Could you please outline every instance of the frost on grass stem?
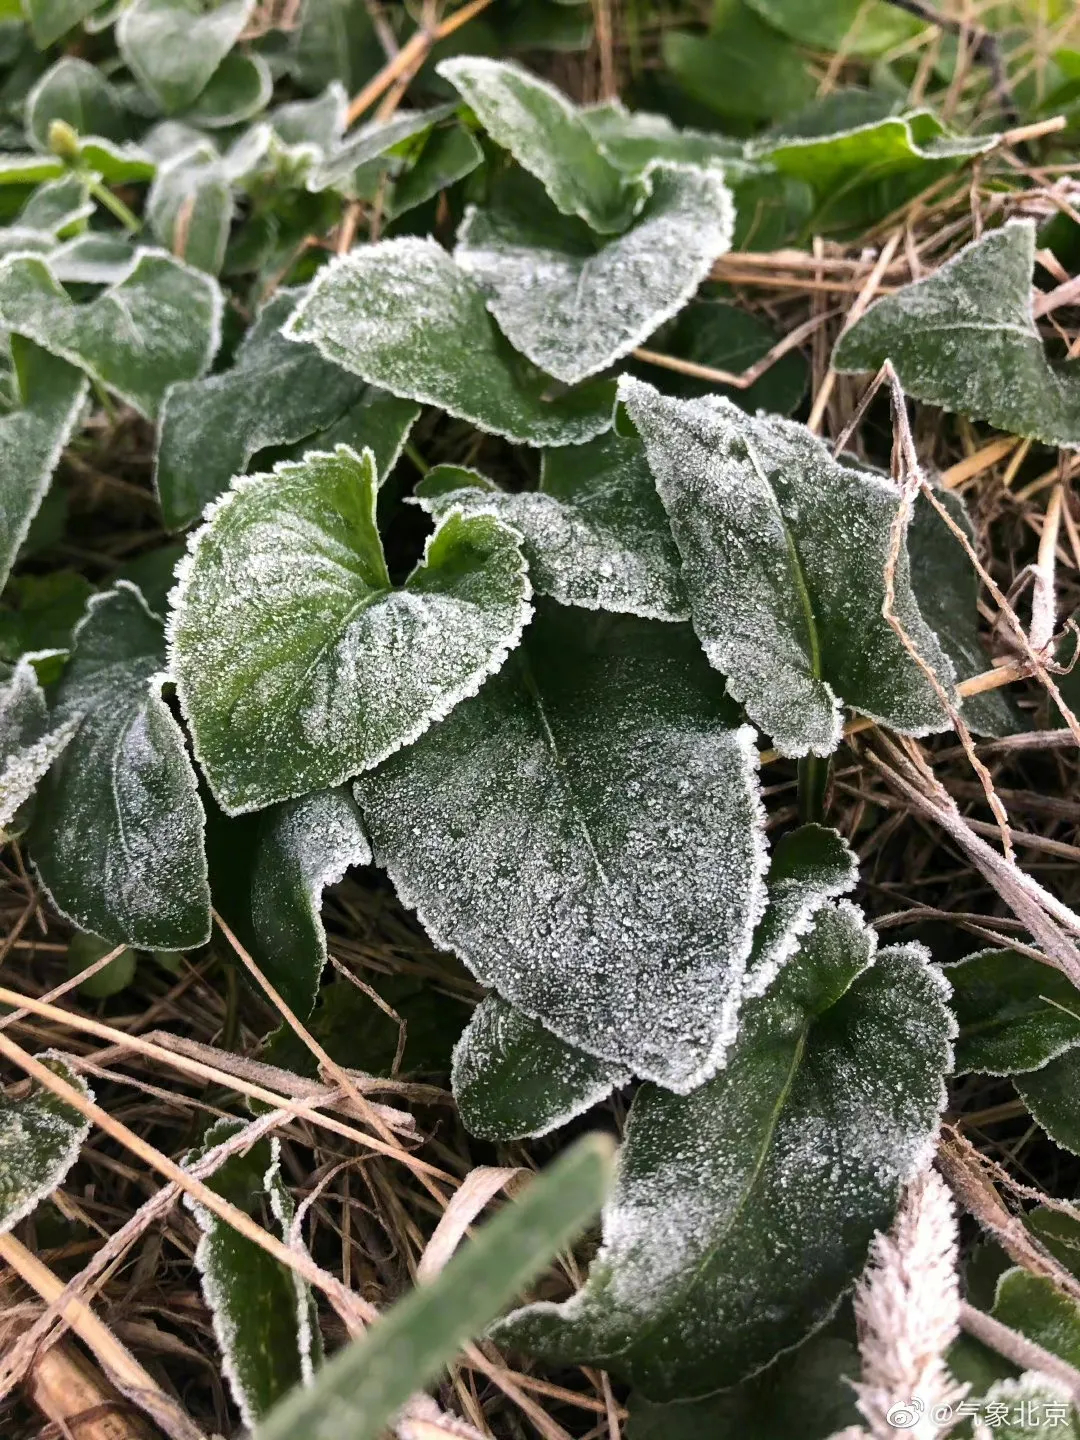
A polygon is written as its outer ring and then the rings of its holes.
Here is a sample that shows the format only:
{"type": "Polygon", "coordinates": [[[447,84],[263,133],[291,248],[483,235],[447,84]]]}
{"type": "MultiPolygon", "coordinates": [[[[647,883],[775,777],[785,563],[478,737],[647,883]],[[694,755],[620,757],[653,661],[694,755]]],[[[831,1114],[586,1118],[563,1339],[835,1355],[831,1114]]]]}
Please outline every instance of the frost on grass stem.
{"type": "Polygon", "coordinates": [[[966,1392],[949,1373],[944,1356],[959,1333],[960,1297],[957,1263],[958,1231],[951,1197],[943,1179],[931,1168],[914,1179],[904,1195],[890,1234],[878,1234],[872,1243],[866,1269],[856,1288],[854,1301],[862,1366],[861,1379],[854,1384],[858,1408],[867,1422],[867,1430],[851,1427],[833,1440],[888,1440],[898,1432],[895,1420],[898,1406],[919,1416],[915,1425],[904,1427],[916,1440],[936,1440],[949,1424],[933,1417],[949,1414],[966,1392]]]}

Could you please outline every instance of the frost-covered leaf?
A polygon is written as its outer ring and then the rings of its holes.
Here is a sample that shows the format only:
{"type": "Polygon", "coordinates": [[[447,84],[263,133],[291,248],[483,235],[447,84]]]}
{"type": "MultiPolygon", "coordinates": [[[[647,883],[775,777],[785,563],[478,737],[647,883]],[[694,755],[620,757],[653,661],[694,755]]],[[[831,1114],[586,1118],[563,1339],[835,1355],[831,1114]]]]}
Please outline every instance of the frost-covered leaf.
{"type": "Polygon", "coordinates": [[[267,62],[258,54],[248,55],[234,52],[226,57],[198,97],[185,112],[185,119],[190,123],[209,130],[225,129],[250,118],[264,109],[269,102],[273,89],[273,79],[267,62]]]}
{"type": "Polygon", "coordinates": [[[531,614],[525,565],[515,533],[491,517],[448,515],[428,542],[423,559],[401,589],[392,587],[375,522],[377,475],[374,457],[339,446],[333,453],[311,452],[303,462],[279,465],[272,474],[241,477],[208,514],[207,523],[196,533],[173,600],[171,667],[200,763],[222,807],[231,815],[340,783],[414,741],[499,668],[531,614]]]}
{"type": "Polygon", "coordinates": [[[744,121],[769,121],[806,105],[815,95],[817,85],[807,66],[804,54],[742,4],[726,8],[722,19],[705,35],[666,28],[662,36],[662,56],[668,69],[689,96],[718,114],[744,121]]]}
{"type": "Polygon", "coordinates": [[[645,1085],[634,1098],[615,1187],[604,1213],[604,1242],[584,1288],[566,1304],[537,1303],[512,1314],[494,1332],[498,1340],[548,1360],[600,1363],[658,1402],[695,1397],[737,1384],[821,1326],[861,1270],[873,1231],[887,1228],[902,1184],[927,1157],[944,1100],[951,1028],[944,987],[920,947],[895,947],[874,957],[875,937],[854,908],[845,902],[820,912],[813,930],[767,994],[748,1003],[724,1070],[685,1098],[645,1085]]]}
{"type": "Polygon", "coordinates": [[[57,908],[81,928],[119,944],[151,949],[186,949],[205,943],[210,931],[210,900],[203,843],[204,816],[182,733],[161,696],[165,650],[162,624],[130,584],[123,582],[93,598],[75,636],[74,651],[61,680],[53,716],[54,727],[76,721],[74,736],[42,783],[29,838],[33,861],[57,908]]]}
{"type": "Polygon", "coordinates": [[[949,967],[947,974],[953,989],[953,1005],[960,1029],[956,1050],[957,1073],[975,1072],[1002,1076],[1037,1070],[1080,1043],[1080,998],[1071,982],[1056,968],[1015,950],[985,950],[949,967]]]}
{"type": "Polygon", "coordinates": [[[107,184],[116,186],[148,181],[153,178],[156,167],[151,157],[139,147],[129,142],[119,145],[101,137],[92,136],[78,141],[75,159],[81,169],[97,172],[107,184]]]}
{"type": "MultiPolygon", "coordinates": [[[[0,1234],[7,1233],[60,1185],[77,1159],[91,1125],[78,1111],[33,1081],[30,1094],[19,1100],[0,1094],[0,1234]]],[[[64,1056],[50,1051],[36,1057],[54,1073],[88,1099],[94,1098],[82,1077],[71,1068],[64,1056]]]]}
{"type": "Polygon", "coordinates": [[[114,285],[122,281],[130,271],[136,254],[127,236],[112,232],[88,231],[49,251],[48,264],[54,278],[62,284],[114,285]]]}
{"type": "MultiPolygon", "coordinates": [[[[623,377],[619,393],[641,435],[680,552],[694,625],[710,660],[727,678],[728,689],[785,755],[828,754],[841,740],[841,704],[849,705],[903,732],[919,734],[947,728],[948,718],[931,685],[883,617],[884,574],[899,494],[890,480],[837,462],[818,438],[800,424],[764,416],[752,418],[724,398],[683,401],[667,398],[642,382],[623,377]]],[[[902,548],[896,568],[896,613],[923,658],[951,682],[951,666],[920,613],[909,580],[906,548],[902,548]]]]}
{"type": "Polygon", "coordinates": [[[467,514],[496,514],[521,533],[534,589],[567,605],[629,613],[662,620],[687,619],[689,611],[681,576],[679,557],[639,441],[610,432],[589,443],[545,452],[539,492],[508,493],[475,481],[483,478],[448,467],[437,467],[416,487],[415,496],[427,511],[437,517],[457,505],[467,514]]]}
{"type": "Polygon", "coordinates": [[[214,280],[162,252],[139,250],[128,274],[119,283],[86,304],[77,304],[66,294],[43,258],[12,256],[0,263],[0,324],[79,368],[149,418],[153,418],[170,383],[196,378],[207,369],[219,344],[222,296],[214,280]]]}
{"type": "Polygon", "coordinates": [[[251,880],[251,920],[260,967],[296,1014],[305,1020],[312,1011],[327,958],[326,937],[321,918],[322,891],[342,879],[348,867],[371,864],[371,853],[355,803],[347,788],[314,793],[272,808],[260,817],[251,880]]]}
{"type": "Polygon", "coordinates": [[[972,157],[986,152],[998,142],[995,136],[960,137],[949,135],[939,120],[929,111],[917,111],[905,117],[891,116],[833,134],[771,138],[753,149],[755,154],[786,175],[809,183],[818,198],[812,222],[818,233],[866,226],[901,206],[905,201],[972,157]]]}
{"type": "Polygon", "coordinates": [[[0,588],[6,582],[16,555],[45,496],[61,452],[76,425],[87,391],[87,381],[80,371],[28,341],[12,337],[11,351],[21,404],[0,416],[0,588]]]}
{"type": "Polygon", "coordinates": [[[877,55],[909,40],[924,27],[918,19],[880,0],[745,0],[750,8],[769,24],[799,43],[817,49],[841,51],[846,55],[877,55]]]}
{"type": "MultiPolygon", "coordinates": [[[[134,950],[126,947],[102,968],[78,985],[79,995],[91,999],[105,999],[122,992],[134,979],[138,965],[138,957],[134,950]]],[[[67,969],[69,978],[74,979],[117,948],[111,942],[77,930],[68,942],[67,953],[67,969]]]]}
{"type": "Polygon", "coordinates": [[[580,112],[562,93],[543,80],[510,63],[478,56],[461,56],[442,61],[436,71],[462,95],[492,139],[510,152],[519,165],[539,180],[559,212],[582,219],[594,232],[613,233],[624,230],[631,222],[647,191],[642,185],[628,179],[601,151],[580,112]]]}
{"type": "MultiPolygon", "coordinates": [[[[918,496],[908,534],[912,584],[925,620],[931,626],[952,663],[958,682],[989,670],[992,660],[979,637],[978,608],[979,581],[958,540],[925,495],[918,496]]],[[[959,707],[968,725],[979,735],[1000,736],[1013,733],[1026,725],[1022,713],[1005,688],[966,698],[959,707]]],[[[974,542],[974,533],[962,498],[953,492],[941,490],[936,495],[956,524],[974,542]]]]}
{"type": "Polygon", "coordinates": [[[292,72],[303,89],[309,92],[320,90],[334,81],[340,82],[348,95],[355,95],[385,62],[386,57],[373,26],[366,0],[303,0],[297,24],[292,34],[289,59],[292,72]]]}
{"type": "Polygon", "coordinates": [[[254,456],[267,447],[291,445],[329,427],[356,406],[362,406],[358,442],[373,449],[381,477],[395,461],[417,411],[414,405],[376,392],[354,376],[322,358],[314,346],[293,344],[281,337],[281,327],[297,305],[298,292],[282,290],[265,305],[240,346],[232,369],[199,380],[176,384],[168,391],[162,409],[155,468],[155,482],[167,527],[180,529],[198,517],[207,503],[222,493],[234,476],[244,473],[254,456]]]}
{"type": "Polygon", "coordinates": [[[550,211],[539,186],[512,171],[488,208],[469,210],[459,231],[453,258],[480,284],[498,324],[515,348],[548,373],[571,385],[603,370],[636,347],[689,300],[710,271],[713,261],[730,248],[733,220],[731,196],[720,170],[660,165],[649,173],[651,192],[629,231],[598,246],[585,222],[550,211]]]}
{"type": "Polygon", "coordinates": [[[116,39],[123,59],[145,90],[169,113],[186,109],[194,103],[242,33],[253,9],[255,0],[231,0],[205,9],[197,0],[136,0],[123,11],[116,28],[116,39]]]}
{"type": "Polygon", "coordinates": [[[81,136],[97,136],[117,140],[125,139],[128,121],[116,91],[96,66],[75,57],[64,57],[43,75],[27,96],[25,118],[28,139],[43,150],[49,149],[48,132],[53,120],[65,121],[81,136]]]}
{"type": "MultiPolygon", "coordinates": [[[[314,1361],[322,1357],[317,1313],[309,1285],[299,1275],[198,1203],[190,1203],[202,1234],[194,1258],[221,1353],[224,1372],[244,1425],[251,1427],[296,1385],[311,1383],[314,1361]]],[[[206,1182],[212,1190],[248,1212],[287,1241],[294,1212],[292,1198],[281,1175],[280,1142],[274,1137],[260,1140],[246,1153],[228,1158],[206,1182]]],[[[223,1118],[207,1131],[199,1148],[186,1157],[188,1165],[241,1130],[244,1122],[223,1118]]]]}
{"type": "Polygon", "coordinates": [[[393,219],[422,204],[468,175],[480,165],[484,158],[482,148],[469,130],[460,124],[433,129],[425,140],[419,156],[394,183],[386,205],[387,217],[393,219]]]}
{"type": "Polygon", "coordinates": [[[814,1336],[791,1355],[782,1357],[761,1374],[732,1389],[696,1402],[659,1405],[634,1392],[629,1399],[628,1440],[739,1440],[827,1440],[859,1419],[849,1378],[859,1375],[860,1363],[855,1345],[837,1335],[814,1336]]]}
{"type": "Polygon", "coordinates": [[[50,729],[47,705],[33,663],[23,658],[8,675],[5,667],[0,668],[0,835],[9,830],[17,812],[31,796],[41,778],[71,737],[71,724],[50,729]]]}
{"type": "Polygon", "coordinates": [[[666,115],[629,111],[616,100],[582,109],[580,117],[602,152],[613,164],[629,175],[641,176],[659,161],[668,164],[721,167],[728,178],[740,175],[746,168],[743,142],[725,135],[690,129],[678,129],[666,115]]]}
{"type": "Polygon", "coordinates": [[[347,124],[348,94],[339,80],[331,80],[321,94],[309,100],[292,101],[277,107],[265,118],[282,143],[289,147],[309,146],[315,154],[324,155],[330,153],[338,144],[347,124]]]}
{"type": "Polygon", "coordinates": [[[81,21],[100,4],[100,0],[21,0],[23,11],[26,16],[35,43],[39,49],[44,49],[60,38],[81,21]]]}
{"type": "Polygon", "coordinates": [[[611,1062],[602,1060],[566,1043],[494,994],[479,1005],[453,1051],[452,1087],[463,1124],[470,1133],[484,1139],[503,1142],[544,1135],[590,1109],[632,1078],[627,1070],[611,1062]]]}
{"type": "Polygon", "coordinates": [[[424,134],[455,110],[455,104],[445,104],[426,111],[399,111],[388,121],[372,121],[362,126],[316,168],[308,182],[310,190],[320,190],[333,187],[346,187],[358,168],[382,157],[399,145],[424,134]]]}
{"type": "Polygon", "coordinates": [[[614,388],[597,380],[563,394],[559,384],[513,351],[488,314],[481,288],[432,240],[404,237],[362,247],[323,268],[283,330],[287,338],[313,343],[327,359],[393,394],[433,405],[519,444],[553,446],[582,443],[610,428],[614,388]]]}
{"type": "Polygon", "coordinates": [[[1013,1082],[1018,1094],[1035,1122],[1045,1131],[1056,1144],[1076,1155],[1080,1155],[1080,1048],[1073,1046],[1035,1070],[1016,1074],[1013,1082]]]}
{"type": "Polygon", "coordinates": [[[201,144],[198,148],[180,155],[159,167],[146,201],[146,216],[157,240],[176,257],[210,274],[219,274],[223,264],[234,208],[231,186],[216,151],[209,144],[201,144]]]}
{"type": "Polygon", "coordinates": [[[973,1440],[1029,1440],[1049,1426],[1060,1440],[1080,1440],[1080,1425],[1068,1389],[1054,1379],[1035,1371],[1028,1371],[1018,1378],[998,1380],[990,1387],[982,1401],[979,1416],[974,1420],[973,1440]]]}
{"type": "Polygon", "coordinates": [[[578,1142],[530,1184],[524,1193],[482,1226],[434,1279],[414,1290],[359,1339],[329,1360],[309,1390],[294,1390],[258,1430],[254,1440],[380,1440],[388,1422],[418,1388],[432,1382],[468,1340],[476,1336],[527,1283],[594,1218],[612,1177],[610,1145],[603,1136],[589,1136],[578,1142]]]}
{"type": "Polygon", "coordinates": [[[1074,1367],[1080,1365],[1080,1304],[1060,1290],[1050,1278],[1016,1267],[1006,1271],[998,1280],[992,1313],[993,1317],[1050,1352],[1074,1367]]]}
{"type": "Polygon", "coordinates": [[[1072,449],[1080,448],[1080,371],[1075,360],[1058,365],[1049,363],[1033,316],[1032,287],[1036,228],[1030,220],[1011,220],[963,248],[930,276],[876,302],[840,340],[832,359],[840,371],[876,371],[887,357],[892,361],[905,391],[913,397],[988,423],[1004,431],[1072,449]]]}
{"type": "Polygon", "coordinates": [[[767,905],[755,932],[747,967],[744,994],[747,999],[763,994],[783,966],[797,950],[802,937],[808,932],[818,912],[827,903],[852,890],[858,878],[857,859],[837,831],[812,823],[781,836],[774,847],[767,877],[767,905]]]}
{"type": "MultiPolygon", "coordinates": [[[[54,570],[42,575],[26,573],[11,577],[4,592],[4,604],[0,609],[0,660],[16,661],[28,652],[65,651],[70,647],[71,635],[85,608],[94,588],[83,574],[69,570],[54,570]]],[[[62,508],[57,534],[46,538],[43,549],[62,542],[67,505],[62,508]]],[[[44,505],[35,519],[36,526],[48,514],[44,505]]],[[[48,498],[65,498],[63,491],[53,491],[48,498]]],[[[25,548],[33,538],[33,527],[25,548]]]]}
{"type": "Polygon", "coordinates": [[[752,738],[702,657],[690,628],[546,606],[500,674],[423,739],[357,781],[356,792],[378,863],[387,869],[403,902],[415,909],[436,944],[455,951],[481,981],[573,1046],[685,1091],[714,1072],[732,1038],[744,966],[764,900],[765,849],[752,738]]]}
{"type": "Polygon", "coordinates": [[[64,163],[57,157],[32,153],[9,153],[0,155],[0,186],[9,185],[34,185],[43,181],[54,180],[63,176],[65,172],[64,163]]]}
{"type": "Polygon", "coordinates": [[[84,221],[94,214],[95,205],[88,192],[88,177],[78,173],[71,173],[58,180],[47,182],[37,187],[19,214],[18,224],[59,237],[67,236],[84,221]]]}

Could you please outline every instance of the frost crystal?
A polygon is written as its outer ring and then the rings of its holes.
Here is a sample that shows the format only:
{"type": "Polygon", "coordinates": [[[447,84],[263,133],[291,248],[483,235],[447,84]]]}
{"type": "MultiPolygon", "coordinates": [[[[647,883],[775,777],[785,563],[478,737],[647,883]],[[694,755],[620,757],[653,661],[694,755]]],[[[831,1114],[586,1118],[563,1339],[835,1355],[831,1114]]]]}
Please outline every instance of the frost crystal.
{"type": "Polygon", "coordinates": [[[50,730],[46,701],[30,659],[22,658],[8,679],[0,681],[0,833],[10,826],[18,810],[31,795],[42,777],[69,740],[74,728],[74,721],[50,730]]]}
{"type": "MultiPolygon", "coordinates": [[[[61,1099],[35,1083],[28,1098],[16,1101],[0,1095],[0,1234],[7,1233],[60,1185],[77,1159],[90,1128],[90,1121],[61,1099]]],[[[94,1096],[80,1075],[71,1069],[66,1056],[50,1050],[35,1057],[91,1101],[94,1096]]]]}

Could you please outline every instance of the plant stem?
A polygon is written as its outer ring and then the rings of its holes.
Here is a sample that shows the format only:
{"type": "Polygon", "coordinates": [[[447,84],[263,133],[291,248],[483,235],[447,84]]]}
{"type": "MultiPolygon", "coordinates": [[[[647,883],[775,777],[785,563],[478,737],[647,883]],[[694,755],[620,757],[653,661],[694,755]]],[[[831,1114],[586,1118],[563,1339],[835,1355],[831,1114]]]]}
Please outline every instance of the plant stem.
{"type": "Polygon", "coordinates": [[[141,228],[142,223],[126,204],[100,181],[92,178],[88,180],[88,192],[113,215],[131,233],[137,233],[141,228]]]}

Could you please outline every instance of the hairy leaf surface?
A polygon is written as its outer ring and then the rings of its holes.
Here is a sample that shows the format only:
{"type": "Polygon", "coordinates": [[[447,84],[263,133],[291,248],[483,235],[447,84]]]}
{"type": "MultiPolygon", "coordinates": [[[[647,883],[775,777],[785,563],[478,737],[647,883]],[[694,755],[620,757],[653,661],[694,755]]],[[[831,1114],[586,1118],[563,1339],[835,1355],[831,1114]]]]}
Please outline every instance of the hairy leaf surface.
{"type": "Polygon", "coordinates": [[[25,119],[27,135],[31,142],[43,151],[49,149],[49,128],[53,120],[65,121],[80,135],[119,140],[126,138],[127,120],[117,92],[97,67],[70,55],[61,59],[40,78],[27,97],[25,119]]]}
{"type": "Polygon", "coordinates": [[[391,585],[375,521],[377,477],[374,455],[340,446],[333,452],[310,452],[304,461],[279,465],[272,474],[242,477],[208,513],[206,524],[195,535],[173,599],[171,665],[198,758],[221,805],[230,815],[340,783],[412,742],[499,668],[531,614],[530,589],[516,534],[494,518],[449,514],[428,542],[423,560],[400,589],[391,585]]]}
{"type": "Polygon", "coordinates": [[[422,740],[358,781],[355,789],[378,862],[387,868],[403,902],[416,910],[436,944],[452,949],[486,985],[571,1044],[682,1092],[712,1074],[730,1043],[752,931],[763,907],[766,860],[752,736],[725,698],[688,628],[548,607],[499,675],[422,740]]]}

